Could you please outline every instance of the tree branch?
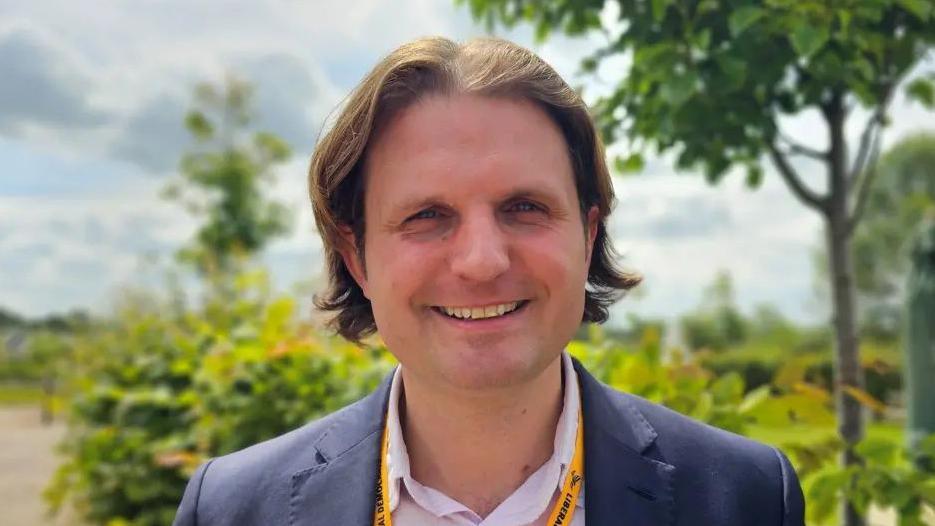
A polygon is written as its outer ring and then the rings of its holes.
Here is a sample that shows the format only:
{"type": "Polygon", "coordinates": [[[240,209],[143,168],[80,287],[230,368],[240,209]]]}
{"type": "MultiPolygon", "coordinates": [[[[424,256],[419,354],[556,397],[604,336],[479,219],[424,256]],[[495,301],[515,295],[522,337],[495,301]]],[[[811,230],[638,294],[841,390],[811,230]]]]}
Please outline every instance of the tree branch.
{"type": "Polygon", "coordinates": [[[878,172],[878,160],[881,148],[881,141],[882,131],[878,131],[877,133],[873,134],[873,138],[868,148],[870,152],[866,170],[863,176],[859,181],[854,181],[855,186],[859,186],[857,189],[857,195],[855,205],[848,219],[846,230],[848,236],[851,235],[859,223],[864,212],[873,184],[878,172]]]}
{"type": "Polygon", "coordinates": [[[768,147],[771,159],[782,177],[795,196],[807,206],[822,212],[826,211],[827,205],[827,197],[817,194],[805,186],[789,163],[785,155],[778,149],[774,143],[769,143],[768,147]]]}
{"type": "Polygon", "coordinates": [[[879,112],[875,112],[868,120],[860,139],[858,152],[848,177],[851,182],[856,182],[857,178],[863,173],[867,166],[867,158],[870,153],[871,147],[876,135],[882,125],[882,118],[879,112]]]}
{"type": "Polygon", "coordinates": [[[856,191],[857,195],[854,207],[848,218],[846,231],[849,235],[853,233],[860,221],[866,207],[870,192],[878,171],[877,167],[881,146],[881,138],[888,108],[898,82],[894,81],[883,84],[881,102],[868,121],[861,136],[859,152],[848,178],[851,185],[851,191],[856,191]]]}
{"type": "Polygon", "coordinates": [[[827,161],[829,158],[830,152],[826,151],[821,151],[801,144],[779,131],[778,138],[788,145],[790,154],[796,154],[808,157],[821,161],[827,161]]]}

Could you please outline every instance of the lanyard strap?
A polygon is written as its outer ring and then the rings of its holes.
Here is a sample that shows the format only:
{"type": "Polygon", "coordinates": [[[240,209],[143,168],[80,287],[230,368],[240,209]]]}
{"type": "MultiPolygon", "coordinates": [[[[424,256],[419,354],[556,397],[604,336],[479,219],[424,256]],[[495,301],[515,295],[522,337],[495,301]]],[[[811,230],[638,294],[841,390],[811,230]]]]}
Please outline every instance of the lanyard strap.
{"type": "MultiPolygon", "coordinates": [[[[567,526],[571,523],[584,477],[583,417],[579,409],[574,456],[565,477],[562,489],[557,502],[545,525],[549,526],[567,526]]],[[[374,518],[373,526],[392,526],[391,514],[388,502],[388,470],[386,462],[388,447],[388,426],[384,426],[381,449],[380,476],[377,482],[374,518]]]]}

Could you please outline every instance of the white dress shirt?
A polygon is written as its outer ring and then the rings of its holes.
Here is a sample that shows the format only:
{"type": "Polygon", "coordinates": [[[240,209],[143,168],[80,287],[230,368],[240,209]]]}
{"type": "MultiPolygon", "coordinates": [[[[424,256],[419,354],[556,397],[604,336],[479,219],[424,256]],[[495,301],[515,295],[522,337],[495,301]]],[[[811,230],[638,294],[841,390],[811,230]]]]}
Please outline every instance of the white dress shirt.
{"type": "MultiPolygon", "coordinates": [[[[580,403],[577,377],[567,352],[563,352],[562,359],[564,382],[563,408],[557,425],[552,456],[518,488],[486,517],[481,517],[461,503],[435,489],[423,485],[411,477],[408,455],[399,420],[398,405],[402,386],[399,367],[392,380],[387,421],[389,442],[387,452],[389,503],[393,524],[399,526],[538,526],[546,524],[563,486],[565,474],[574,454],[580,403]]],[[[582,485],[571,526],[584,526],[584,489],[582,485]]]]}

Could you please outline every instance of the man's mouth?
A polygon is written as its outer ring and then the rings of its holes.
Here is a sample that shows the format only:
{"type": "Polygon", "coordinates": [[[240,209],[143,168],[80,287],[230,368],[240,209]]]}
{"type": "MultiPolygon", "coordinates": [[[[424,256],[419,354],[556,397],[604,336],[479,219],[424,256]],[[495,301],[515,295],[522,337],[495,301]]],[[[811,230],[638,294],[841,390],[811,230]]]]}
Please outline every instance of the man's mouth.
{"type": "Polygon", "coordinates": [[[507,316],[525,307],[529,302],[529,300],[521,300],[519,301],[482,306],[472,307],[434,306],[431,308],[441,314],[453,318],[463,320],[479,320],[507,316]]]}

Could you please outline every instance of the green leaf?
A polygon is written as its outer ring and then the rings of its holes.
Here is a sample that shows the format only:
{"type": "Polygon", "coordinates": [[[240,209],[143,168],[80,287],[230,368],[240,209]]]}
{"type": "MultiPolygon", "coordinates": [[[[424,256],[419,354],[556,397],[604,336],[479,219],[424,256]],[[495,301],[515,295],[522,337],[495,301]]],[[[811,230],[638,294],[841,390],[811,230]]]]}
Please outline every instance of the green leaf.
{"type": "Polygon", "coordinates": [[[720,403],[735,402],[739,402],[743,396],[744,386],[744,381],[741,375],[734,370],[717,379],[710,387],[710,393],[713,394],[715,401],[720,403]]]}
{"type": "Polygon", "coordinates": [[[714,403],[714,398],[711,392],[704,391],[700,393],[697,397],[695,404],[691,411],[691,416],[702,421],[707,421],[709,418],[713,409],[714,403]]]}
{"type": "Polygon", "coordinates": [[[592,56],[582,59],[581,64],[581,69],[583,73],[593,73],[598,69],[599,63],[597,58],[592,56]]]}
{"type": "Polygon", "coordinates": [[[621,157],[616,157],[614,160],[614,166],[616,171],[621,174],[634,173],[640,172],[644,167],[645,163],[641,153],[634,153],[625,158],[621,157]]]}
{"type": "Polygon", "coordinates": [[[933,7],[931,0],[897,0],[897,3],[902,7],[911,13],[922,22],[926,22],[931,15],[933,7]]]}
{"type": "Polygon", "coordinates": [[[680,106],[689,99],[695,90],[698,77],[694,72],[690,72],[680,75],[671,77],[662,84],[660,95],[670,104],[675,107],[680,106]]]}
{"type": "Polygon", "coordinates": [[[771,391],[771,387],[768,385],[764,385],[746,394],[738,407],[738,412],[742,414],[746,414],[757,409],[763,402],[769,398],[771,391]]]}
{"type": "Polygon", "coordinates": [[[693,36],[694,43],[701,49],[705,50],[709,48],[711,39],[711,33],[710,29],[706,28],[693,36]]]}
{"type": "Polygon", "coordinates": [[[541,20],[536,25],[534,33],[534,41],[538,43],[543,43],[547,40],[549,36],[552,31],[552,26],[545,20],[541,20]]]}
{"type": "Polygon", "coordinates": [[[849,474],[836,468],[832,468],[815,475],[814,479],[811,486],[808,491],[810,516],[820,522],[830,516],[838,500],[838,494],[842,491],[849,480],[849,474]]]}
{"type": "Polygon", "coordinates": [[[213,126],[206,116],[202,112],[196,111],[192,111],[187,114],[185,120],[185,126],[192,134],[196,138],[200,140],[205,140],[211,138],[214,130],[213,126]]]}
{"type": "Polygon", "coordinates": [[[896,455],[898,445],[888,440],[875,438],[867,438],[860,442],[855,448],[857,453],[865,459],[871,462],[885,466],[891,466],[896,455]]]}
{"type": "Polygon", "coordinates": [[[875,72],[873,66],[869,61],[862,57],[858,57],[851,63],[851,67],[858,72],[861,78],[867,81],[875,81],[875,72]]]}
{"type": "Polygon", "coordinates": [[[737,9],[730,15],[728,23],[732,36],[736,37],[761,19],[766,15],[766,10],[759,7],[748,6],[737,9]]]}
{"type": "Polygon", "coordinates": [[[661,22],[665,17],[666,11],[671,0],[652,0],[652,8],[653,20],[657,23],[661,22]]]}
{"type": "Polygon", "coordinates": [[[761,184],[763,179],[763,172],[762,168],[758,165],[752,165],[747,167],[746,183],[749,188],[754,189],[758,188],[761,184]]]}
{"type": "Polygon", "coordinates": [[[829,38],[829,32],[827,27],[817,27],[807,23],[802,23],[795,27],[789,37],[792,45],[798,54],[808,57],[814,54],[826,44],[829,38]]]}
{"type": "Polygon", "coordinates": [[[849,32],[852,16],[851,12],[846,9],[841,9],[837,14],[840,26],[840,32],[845,35],[849,32]]]}
{"type": "Polygon", "coordinates": [[[931,434],[924,438],[917,444],[918,454],[925,456],[931,457],[935,460],[935,434],[931,434]]]}
{"type": "Polygon", "coordinates": [[[717,61],[718,67],[724,74],[728,81],[725,87],[732,90],[740,88],[745,82],[747,74],[747,64],[743,59],[725,54],[718,56],[717,61]]]}
{"type": "Polygon", "coordinates": [[[908,96],[924,105],[928,109],[935,107],[935,84],[930,80],[922,78],[919,78],[912,81],[906,88],[908,96]]]}
{"type": "Polygon", "coordinates": [[[719,10],[719,5],[717,0],[702,0],[697,7],[697,13],[702,14],[719,10]]]}

